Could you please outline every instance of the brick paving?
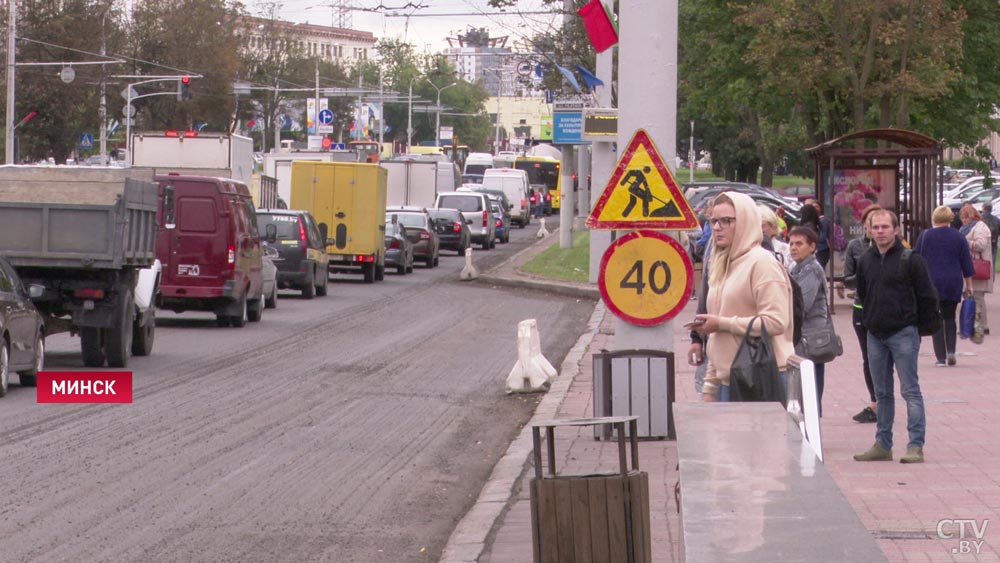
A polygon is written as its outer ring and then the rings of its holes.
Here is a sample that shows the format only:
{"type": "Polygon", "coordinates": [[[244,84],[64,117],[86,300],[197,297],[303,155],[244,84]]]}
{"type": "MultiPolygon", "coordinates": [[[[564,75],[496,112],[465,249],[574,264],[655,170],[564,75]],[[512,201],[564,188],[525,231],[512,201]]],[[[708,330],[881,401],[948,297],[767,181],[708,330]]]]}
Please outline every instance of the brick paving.
{"type": "MultiPolygon", "coordinates": [[[[914,465],[887,462],[859,463],[851,456],[868,448],[874,440],[875,424],[856,424],[850,417],[867,404],[859,349],[851,327],[850,303],[841,298],[835,306],[835,325],[844,342],[845,354],[827,367],[822,434],[827,467],[863,523],[874,534],[881,549],[892,562],[1000,562],[1000,410],[996,406],[1000,388],[1000,336],[987,338],[982,346],[959,340],[957,367],[936,367],[929,337],[922,341],[919,370],[927,420],[926,463],[914,465]],[[974,519],[979,527],[989,520],[977,554],[971,524],[966,524],[966,544],[960,540],[958,524],[944,520],[974,519]],[[952,538],[938,538],[939,528],[952,538]]],[[[649,473],[653,561],[678,562],[678,519],[672,490],[677,480],[676,444],[668,441],[640,441],[640,468],[649,473]]],[[[524,563],[531,560],[530,510],[527,487],[522,485],[495,526],[491,539],[477,560],[481,563],[524,563]]],[[[591,428],[565,428],[556,433],[557,467],[569,474],[617,467],[617,444],[594,441],[591,428]]],[[[601,349],[614,349],[614,328],[618,320],[605,311],[599,330],[580,360],[579,369],[556,412],[559,419],[592,416],[592,353],[601,349]]],[[[693,388],[693,369],[681,360],[677,366],[676,390],[679,402],[698,401],[693,388]]],[[[896,460],[906,451],[906,408],[897,391],[897,405],[894,432],[896,460]]],[[[676,330],[673,349],[682,357],[688,346],[685,332],[676,330]]],[[[988,296],[991,318],[1000,318],[1000,297],[988,296]]],[[[685,319],[693,315],[694,301],[678,318],[685,319]]],[[[529,461],[523,475],[534,472],[529,461]]]]}

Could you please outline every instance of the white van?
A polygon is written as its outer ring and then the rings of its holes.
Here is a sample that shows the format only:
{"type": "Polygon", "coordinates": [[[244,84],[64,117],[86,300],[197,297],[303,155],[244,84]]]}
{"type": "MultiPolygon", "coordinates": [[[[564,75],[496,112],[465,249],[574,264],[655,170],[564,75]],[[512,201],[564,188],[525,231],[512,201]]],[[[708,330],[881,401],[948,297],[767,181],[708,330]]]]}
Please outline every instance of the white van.
{"type": "Polygon", "coordinates": [[[505,194],[510,206],[509,211],[512,223],[517,223],[522,229],[530,222],[531,212],[528,194],[529,184],[527,172],[523,170],[511,168],[493,168],[485,171],[482,186],[483,190],[498,189],[505,194]]]}
{"type": "Polygon", "coordinates": [[[481,175],[485,173],[485,170],[494,168],[494,159],[492,155],[488,153],[478,153],[474,152],[469,154],[465,162],[463,174],[476,174],[481,175]]]}

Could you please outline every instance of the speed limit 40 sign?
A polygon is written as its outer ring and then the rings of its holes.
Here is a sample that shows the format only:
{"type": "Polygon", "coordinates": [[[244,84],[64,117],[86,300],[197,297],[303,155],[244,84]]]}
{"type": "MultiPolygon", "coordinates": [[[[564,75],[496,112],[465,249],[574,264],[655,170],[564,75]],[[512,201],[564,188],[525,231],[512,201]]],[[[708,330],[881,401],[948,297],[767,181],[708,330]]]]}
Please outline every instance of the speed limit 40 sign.
{"type": "Polygon", "coordinates": [[[693,288],[693,268],[687,253],[677,241],[657,231],[640,230],[632,232],[614,241],[604,254],[601,263],[598,284],[604,302],[613,313],[625,321],[641,326],[652,326],[666,321],[677,315],[689,299],[693,288]]]}

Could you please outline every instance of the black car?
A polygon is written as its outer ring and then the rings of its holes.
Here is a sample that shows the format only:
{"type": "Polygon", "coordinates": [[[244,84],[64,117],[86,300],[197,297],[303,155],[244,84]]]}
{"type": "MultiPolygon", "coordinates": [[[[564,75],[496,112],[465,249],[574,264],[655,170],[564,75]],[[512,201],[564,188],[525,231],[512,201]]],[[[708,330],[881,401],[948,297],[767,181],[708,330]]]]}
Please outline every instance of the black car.
{"type": "Polygon", "coordinates": [[[464,255],[465,250],[471,246],[471,232],[461,212],[455,209],[439,208],[427,209],[433,220],[435,230],[438,235],[440,243],[440,249],[447,249],[456,251],[460,255],[464,255]]]}
{"type": "Polygon", "coordinates": [[[327,294],[329,257],[326,248],[327,242],[325,228],[318,228],[310,212],[298,210],[263,209],[257,211],[257,220],[259,232],[264,233],[267,243],[277,249],[280,257],[275,263],[277,270],[277,283],[279,288],[290,288],[300,290],[304,298],[310,299],[317,295],[323,296],[327,294]]]}
{"type": "Polygon", "coordinates": [[[424,262],[427,268],[436,267],[439,263],[439,250],[440,244],[439,237],[433,225],[433,221],[428,209],[410,206],[388,207],[386,219],[387,224],[397,222],[402,223],[406,228],[407,236],[413,244],[415,259],[424,262]]]}
{"type": "Polygon", "coordinates": [[[25,288],[17,274],[7,261],[0,256],[0,334],[4,338],[0,338],[0,397],[4,396],[8,389],[11,372],[18,373],[23,386],[35,386],[38,371],[43,370],[45,328],[43,318],[32,303],[31,299],[41,297],[45,290],[43,286],[35,285],[25,288]]]}

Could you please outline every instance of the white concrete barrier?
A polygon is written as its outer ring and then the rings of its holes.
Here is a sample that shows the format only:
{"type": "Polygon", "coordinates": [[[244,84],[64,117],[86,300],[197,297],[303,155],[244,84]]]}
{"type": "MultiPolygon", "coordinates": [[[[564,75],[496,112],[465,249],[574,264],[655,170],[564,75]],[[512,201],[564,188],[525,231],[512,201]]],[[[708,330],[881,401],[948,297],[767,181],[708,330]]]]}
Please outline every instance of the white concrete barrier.
{"type": "Polygon", "coordinates": [[[544,217],[540,219],[541,226],[535,237],[539,239],[544,238],[550,235],[550,232],[546,228],[545,221],[544,217]]]}
{"type": "Polygon", "coordinates": [[[549,390],[552,380],[557,374],[556,370],[542,354],[540,348],[540,339],[536,319],[527,319],[519,323],[517,332],[518,344],[518,359],[506,380],[506,392],[509,394],[517,392],[525,393],[549,390]]]}
{"type": "Polygon", "coordinates": [[[476,279],[479,277],[479,272],[472,263],[472,248],[467,248],[465,251],[465,265],[460,273],[460,281],[468,281],[476,279]]]}

